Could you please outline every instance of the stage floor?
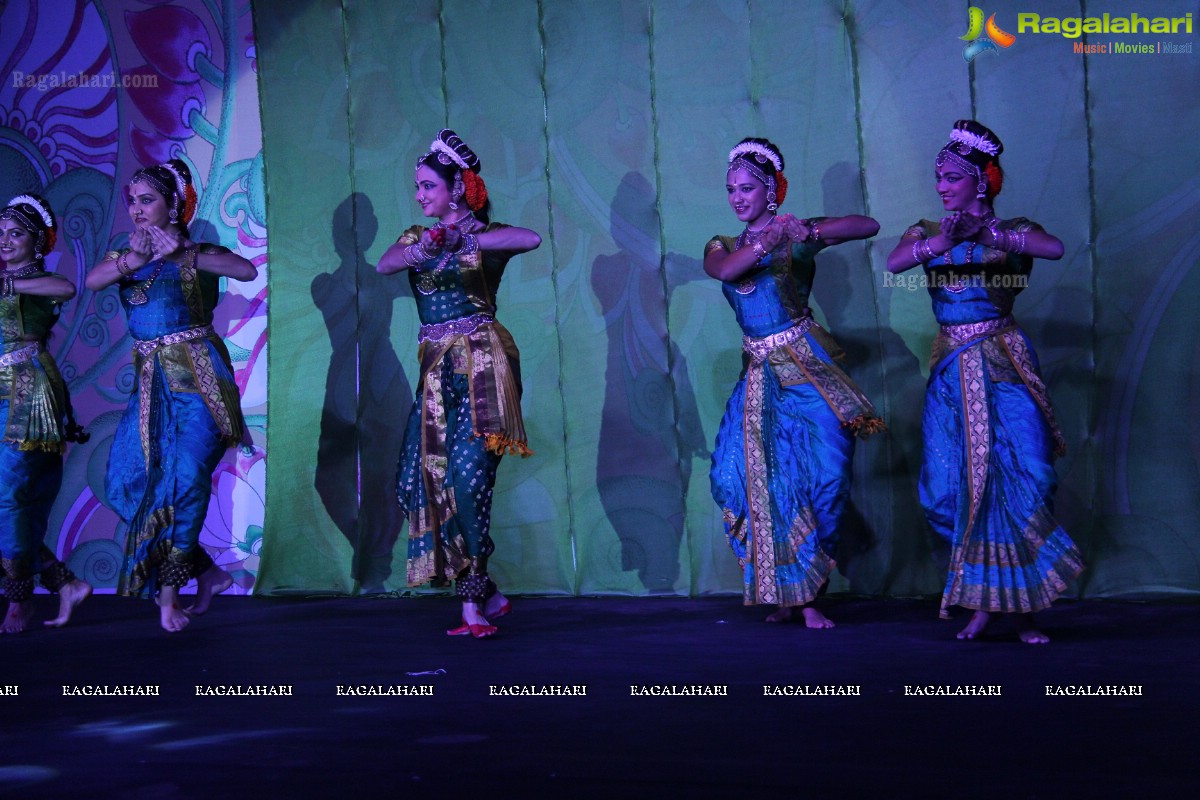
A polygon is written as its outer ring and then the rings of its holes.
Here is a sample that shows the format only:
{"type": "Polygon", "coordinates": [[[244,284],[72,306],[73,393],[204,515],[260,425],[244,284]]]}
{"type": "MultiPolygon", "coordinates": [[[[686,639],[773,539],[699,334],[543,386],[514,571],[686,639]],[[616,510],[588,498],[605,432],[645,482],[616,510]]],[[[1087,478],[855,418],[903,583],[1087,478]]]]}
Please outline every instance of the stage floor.
{"type": "MultiPolygon", "coordinates": [[[[742,607],[739,598],[517,598],[497,637],[482,641],[444,635],[457,619],[452,598],[289,599],[221,597],[182,634],[162,633],[150,602],[99,595],[83,604],[70,627],[0,637],[0,797],[242,798],[338,797],[383,790],[391,797],[520,797],[725,797],[748,795],[916,798],[1087,798],[1191,796],[1196,783],[1195,727],[1200,705],[1200,606],[1189,603],[1064,602],[1040,617],[1052,645],[1025,646],[1000,627],[983,642],[954,640],[966,617],[939,622],[933,601],[833,599],[823,606],[839,626],[830,632],[762,623],[763,609],[742,607]],[[1078,686],[1113,694],[1064,695],[1078,686]]],[[[38,622],[51,615],[56,599],[38,595],[38,622]]]]}

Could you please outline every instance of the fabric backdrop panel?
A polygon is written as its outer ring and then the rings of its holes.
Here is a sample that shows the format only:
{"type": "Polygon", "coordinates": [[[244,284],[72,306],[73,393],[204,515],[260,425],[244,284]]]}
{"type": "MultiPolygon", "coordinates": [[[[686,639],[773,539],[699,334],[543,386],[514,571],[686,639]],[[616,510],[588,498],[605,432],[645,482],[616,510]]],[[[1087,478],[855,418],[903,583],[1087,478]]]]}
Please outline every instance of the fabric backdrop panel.
{"type": "MultiPolygon", "coordinates": [[[[451,125],[478,151],[498,220],[537,229],[544,245],[512,261],[499,297],[500,315],[520,346],[533,459],[507,459],[500,471],[495,508],[495,575],[515,591],[635,594],[737,592],[740,578],[707,484],[710,453],[719,419],[741,367],[740,332],[716,282],[702,273],[703,246],[712,235],[739,231],[722,190],[728,150],[744,135],[764,135],[782,146],[791,188],[783,210],[805,216],[866,213],[882,225],[874,240],[835,247],[819,256],[813,309],[847,351],[846,367],[881,410],[891,430],[858,445],[853,496],[833,591],[910,595],[939,591],[946,551],[927,529],[915,495],[921,454],[920,411],[935,323],[919,275],[887,275],[885,259],[908,224],[942,215],[933,184],[933,160],[955,119],[977,117],[1005,140],[1006,185],[996,211],[1033,218],[1065,242],[1063,260],[1039,263],[1015,310],[1039,354],[1071,451],[1059,464],[1058,515],[1085,550],[1091,569],[1077,588],[1087,596],[1200,591],[1196,436],[1177,429],[1197,408],[1196,358],[1184,328],[1195,301],[1197,159],[1196,54],[1079,54],[1075,42],[1190,42],[1195,35],[1066,36],[1018,29],[1017,10],[984,9],[1013,40],[968,60],[966,3],[707,0],[589,3],[428,0],[389,7],[366,2],[298,3],[256,2],[272,221],[290,228],[271,257],[291,262],[272,278],[273,354],[270,396],[289,410],[273,428],[266,557],[260,588],[396,589],[402,586],[404,532],[391,503],[398,441],[414,386],[416,316],[405,279],[376,277],[372,266],[405,226],[422,221],[412,197],[412,166],[438,128],[451,125]],[[314,299],[317,278],[327,281],[326,312],[314,299]]],[[[1048,0],[1036,10],[1043,18],[1129,14],[1124,4],[1048,0]]],[[[1152,13],[1178,17],[1194,10],[1181,0],[1165,0],[1152,13]]]]}
{"type": "Polygon", "coordinates": [[[662,241],[656,191],[658,156],[652,136],[654,115],[648,6],[629,4],[547,5],[544,23],[551,187],[562,340],[561,383],[567,418],[567,457],[579,592],[660,593],[688,592],[687,575],[681,572],[685,486],[678,457],[675,390],[670,381],[671,343],[668,339],[662,265],[662,241]]]}
{"type": "MultiPolygon", "coordinates": [[[[1092,511],[1097,526],[1087,591],[1102,596],[1142,591],[1175,592],[1200,586],[1200,477],[1197,473],[1200,440],[1196,431],[1198,357],[1195,342],[1195,320],[1200,286],[1200,153],[1195,144],[1200,121],[1195,87],[1200,86],[1200,53],[1154,53],[1096,56],[1087,61],[1094,203],[1092,212],[1097,302],[1095,341],[1097,370],[1092,378],[1096,408],[1096,501],[1092,511]]],[[[1194,41],[1196,37],[1141,35],[1126,37],[1089,37],[1090,42],[1130,41],[1159,46],[1194,41]]],[[[1154,14],[1177,16],[1196,11],[1195,4],[1172,3],[1152,7],[1154,14]]]]}
{"type": "Polygon", "coordinates": [[[272,248],[272,262],[280,266],[271,283],[272,298],[280,303],[271,316],[270,396],[274,421],[270,439],[280,445],[278,469],[269,470],[267,520],[263,564],[256,590],[260,593],[345,593],[355,588],[350,568],[358,546],[356,481],[357,465],[357,364],[337,345],[354,341],[357,327],[353,206],[345,201],[351,194],[351,157],[341,5],[331,0],[302,6],[255,4],[255,21],[261,49],[262,99],[263,139],[266,153],[268,222],[279,238],[272,248]]]}
{"type": "MultiPolygon", "coordinates": [[[[739,228],[724,191],[728,151],[746,135],[777,135],[763,129],[761,113],[757,106],[767,65],[757,62],[747,21],[755,4],[703,1],[651,3],[656,131],[654,137],[659,152],[658,203],[662,219],[669,312],[669,331],[677,355],[671,366],[680,418],[680,459],[688,471],[686,535],[691,594],[740,591],[740,570],[727,545],[720,509],[712,500],[709,478],[711,450],[728,397],[741,369],[741,332],[717,282],[706,275],[702,263],[705,245],[714,235],[737,233],[739,228]]],[[[757,26],[765,30],[771,25],[759,16],[757,26]]]]}

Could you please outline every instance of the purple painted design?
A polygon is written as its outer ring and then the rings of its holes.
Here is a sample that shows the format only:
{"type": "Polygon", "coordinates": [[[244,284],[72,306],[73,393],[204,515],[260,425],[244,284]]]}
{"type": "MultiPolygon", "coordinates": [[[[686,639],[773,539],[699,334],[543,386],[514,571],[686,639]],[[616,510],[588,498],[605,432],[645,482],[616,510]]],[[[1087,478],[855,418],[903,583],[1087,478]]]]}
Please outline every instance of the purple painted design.
{"type": "Polygon", "coordinates": [[[116,168],[116,80],[103,22],[92,3],[59,0],[40,3],[10,3],[0,6],[0,53],[6,54],[1,73],[8,78],[0,86],[0,125],[19,131],[33,148],[27,154],[43,162],[43,180],[47,182],[79,166],[93,167],[112,176],[116,168]]]}
{"type": "Polygon", "coordinates": [[[142,84],[140,88],[130,87],[127,91],[133,103],[160,135],[177,140],[188,139],[193,135],[189,117],[193,110],[203,115],[206,105],[204,93],[198,82],[182,84],[170,81],[156,74],[156,70],[148,64],[124,71],[134,84],[140,79],[142,84]]]}
{"type": "Polygon", "coordinates": [[[130,132],[130,143],[138,163],[143,164],[153,164],[162,163],[178,156],[184,149],[180,143],[165,139],[146,132],[137,126],[133,126],[130,132]]]}
{"type": "Polygon", "coordinates": [[[138,12],[126,12],[125,17],[129,32],[137,49],[159,73],[173,83],[197,83],[201,77],[195,67],[197,54],[202,53],[211,60],[213,51],[210,36],[201,19],[185,8],[164,5],[138,12]]]}

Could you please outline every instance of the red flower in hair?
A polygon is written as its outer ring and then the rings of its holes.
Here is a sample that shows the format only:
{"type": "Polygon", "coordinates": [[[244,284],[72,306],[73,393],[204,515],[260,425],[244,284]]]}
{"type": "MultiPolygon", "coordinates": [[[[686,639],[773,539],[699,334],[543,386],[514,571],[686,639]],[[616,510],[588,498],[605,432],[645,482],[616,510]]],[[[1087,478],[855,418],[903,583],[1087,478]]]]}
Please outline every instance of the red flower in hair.
{"type": "Polygon", "coordinates": [[[54,228],[50,228],[45,233],[45,243],[42,251],[42,255],[48,254],[54,249],[57,239],[57,235],[54,228]]]}
{"type": "Polygon", "coordinates": [[[193,186],[189,184],[186,186],[184,202],[184,206],[182,210],[181,219],[182,223],[186,225],[191,221],[195,213],[197,205],[197,195],[193,186]]]}
{"type": "Polygon", "coordinates": [[[782,205],[786,197],[788,186],[788,182],[782,171],[778,172],[775,177],[776,181],[776,205],[782,205]]]}
{"type": "Polygon", "coordinates": [[[486,187],[481,177],[475,172],[471,170],[463,170],[462,175],[464,190],[464,195],[468,208],[472,211],[477,211],[483,208],[488,198],[486,187]]]}
{"type": "Polygon", "coordinates": [[[994,197],[998,195],[1002,189],[1003,179],[1002,173],[994,161],[988,163],[984,170],[987,180],[989,197],[994,197]]]}

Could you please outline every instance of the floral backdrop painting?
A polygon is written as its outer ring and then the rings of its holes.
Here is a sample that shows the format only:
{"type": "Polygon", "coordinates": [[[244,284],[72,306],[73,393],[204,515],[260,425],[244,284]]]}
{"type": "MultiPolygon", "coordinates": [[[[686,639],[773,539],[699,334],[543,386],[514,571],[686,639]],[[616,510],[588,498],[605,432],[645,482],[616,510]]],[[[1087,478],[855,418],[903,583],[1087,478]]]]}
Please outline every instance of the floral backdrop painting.
{"type": "Polygon", "coordinates": [[[179,157],[190,165],[201,200],[191,230],[194,239],[220,243],[242,254],[260,267],[255,282],[228,284],[214,321],[230,349],[250,431],[250,441],[226,455],[212,481],[212,500],[201,541],[219,564],[235,576],[235,591],[249,593],[257,574],[264,508],[265,483],[267,246],[255,47],[249,4],[227,0],[103,0],[15,0],[0,5],[0,77],[0,194],[3,200],[26,191],[46,196],[60,220],[59,245],[47,258],[48,268],[75,281],[80,293],[65,306],[49,345],[69,385],[77,417],[90,433],[90,440],[68,451],[63,487],[53,511],[47,544],[80,576],[102,591],[114,588],[126,534],[119,520],[105,505],[104,472],[112,436],[133,384],[130,343],[114,286],[95,293],[83,287],[85,272],[109,251],[125,245],[131,227],[123,196],[125,181],[141,166],[179,157]]]}

